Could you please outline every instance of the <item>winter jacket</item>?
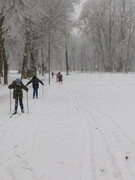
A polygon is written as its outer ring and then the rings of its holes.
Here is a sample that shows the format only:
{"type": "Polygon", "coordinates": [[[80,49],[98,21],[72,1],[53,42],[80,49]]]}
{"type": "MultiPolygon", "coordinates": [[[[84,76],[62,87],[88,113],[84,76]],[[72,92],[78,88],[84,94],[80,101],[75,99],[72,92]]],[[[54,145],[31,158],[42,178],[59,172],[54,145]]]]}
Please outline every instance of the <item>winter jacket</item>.
{"type": "Polygon", "coordinates": [[[61,81],[62,81],[63,76],[61,75],[63,74],[59,74],[58,78],[60,82],[61,81]]]}
{"type": "Polygon", "coordinates": [[[43,86],[45,84],[35,76],[25,85],[27,86],[31,83],[32,83],[32,87],[35,88],[39,88],[39,84],[40,82],[43,86]]]}
{"type": "Polygon", "coordinates": [[[13,89],[13,97],[14,99],[23,98],[23,90],[22,89],[26,90],[27,92],[28,90],[28,89],[22,82],[18,83],[15,82],[17,81],[13,81],[12,84],[11,83],[8,87],[9,89],[13,89]]]}

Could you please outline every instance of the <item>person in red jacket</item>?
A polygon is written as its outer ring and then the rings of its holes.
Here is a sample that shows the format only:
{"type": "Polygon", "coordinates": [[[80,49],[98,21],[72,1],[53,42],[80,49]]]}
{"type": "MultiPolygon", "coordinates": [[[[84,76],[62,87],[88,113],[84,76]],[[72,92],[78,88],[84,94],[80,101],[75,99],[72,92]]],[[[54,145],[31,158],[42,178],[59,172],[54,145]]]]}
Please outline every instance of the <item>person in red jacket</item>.
{"type": "Polygon", "coordinates": [[[59,80],[59,76],[60,72],[59,71],[56,75],[56,82],[60,81],[59,80]]]}
{"type": "Polygon", "coordinates": [[[59,71],[58,80],[59,84],[62,84],[63,82],[63,77],[61,73],[59,71]]]}

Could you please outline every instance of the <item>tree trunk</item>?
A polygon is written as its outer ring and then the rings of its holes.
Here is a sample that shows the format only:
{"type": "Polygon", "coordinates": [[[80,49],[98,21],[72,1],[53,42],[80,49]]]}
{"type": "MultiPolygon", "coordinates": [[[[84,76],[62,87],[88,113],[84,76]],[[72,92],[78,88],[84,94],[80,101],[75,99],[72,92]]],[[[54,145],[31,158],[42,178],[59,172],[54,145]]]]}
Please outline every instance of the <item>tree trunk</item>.
{"type": "Polygon", "coordinates": [[[66,60],[66,75],[69,75],[69,70],[68,57],[68,50],[67,46],[65,46],[65,50],[66,60]]]}
{"type": "Polygon", "coordinates": [[[3,53],[2,55],[3,51],[3,41],[2,34],[3,36],[2,27],[4,18],[3,17],[1,13],[0,16],[0,85],[1,83],[1,78],[3,75],[2,69],[4,68],[2,68],[3,62],[3,53]]]}
{"type": "Polygon", "coordinates": [[[23,62],[22,66],[21,79],[24,79],[22,78],[26,79],[27,77],[27,61],[26,57],[27,59],[26,54],[24,54],[23,62]]]}
{"type": "Polygon", "coordinates": [[[42,75],[43,77],[45,72],[44,71],[45,67],[44,69],[45,64],[44,66],[44,59],[43,48],[42,46],[41,51],[42,62],[41,69],[42,75]]]}
{"type": "Polygon", "coordinates": [[[109,57],[109,62],[110,70],[113,71],[113,67],[112,58],[112,15],[111,11],[112,7],[112,1],[110,0],[110,4],[109,13],[109,50],[108,48],[109,53],[108,51],[109,57]]]}
{"type": "Polygon", "coordinates": [[[7,57],[4,61],[4,84],[8,84],[8,66],[7,57]]]}
{"type": "Polygon", "coordinates": [[[0,84],[1,82],[1,76],[3,76],[3,71],[2,71],[4,67],[4,84],[8,84],[8,62],[7,61],[8,57],[6,57],[5,49],[4,44],[5,39],[3,38],[3,34],[2,27],[4,19],[3,15],[1,13],[0,18],[0,76],[1,74],[0,79],[0,84]]]}
{"type": "Polygon", "coordinates": [[[22,67],[21,78],[22,78],[26,79],[27,77],[28,64],[29,56],[29,52],[30,46],[29,48],[30,44],[29,37],[29,32],[26,32],[25,36],[26,34],[26,38],[25,49],[23,60],[22,67]]]}
{"type": "Polygon", "coordinates": [[[51,62],[49,61],[51,61],[50,57],[51,53],[51,44],[50,40],[51,42],[50,31],[50,23],[49,25],[48,32],[49,30],[48,34],[49,32],[48,41],[48,68],[49,82],[49,86],[50,84],[50,66],[51,62]]]}

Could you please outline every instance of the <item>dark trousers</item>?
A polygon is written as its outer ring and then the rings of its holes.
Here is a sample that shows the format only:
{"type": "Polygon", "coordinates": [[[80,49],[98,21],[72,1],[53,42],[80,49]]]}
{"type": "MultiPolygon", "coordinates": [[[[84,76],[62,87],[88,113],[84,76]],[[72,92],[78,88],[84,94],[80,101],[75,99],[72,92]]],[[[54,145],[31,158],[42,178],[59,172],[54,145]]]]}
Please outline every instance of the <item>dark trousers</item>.
{"type": "Polygon", "coordinates": [[[21,98],[17,98],[19,99],[15,99],[15,109],[17,112],[18,106],[18,101],[19,103],[22,111],[24,107],[23,104],[23,99],[21,98]]]}
{"type": "Polygon", "coordinates": [[[38,88],[33,88],[33,99],[35,96],[38,97],[38,88]]]}

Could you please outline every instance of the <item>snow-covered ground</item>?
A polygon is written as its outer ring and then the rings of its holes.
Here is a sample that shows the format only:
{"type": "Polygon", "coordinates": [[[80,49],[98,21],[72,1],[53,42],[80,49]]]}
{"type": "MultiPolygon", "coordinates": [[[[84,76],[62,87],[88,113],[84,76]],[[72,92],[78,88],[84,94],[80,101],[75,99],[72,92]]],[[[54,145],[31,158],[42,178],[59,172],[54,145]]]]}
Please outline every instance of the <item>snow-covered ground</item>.
{"type": "MultiPolygon", "coordinates": [[[[41,84],[39,91],[39,99],[32,99],[32,89],[29,84],[28,101],[28,105],[26,95],[24,91],[24,102],[26,113],[22,114],[20,113],[10,118],[10,92],[6,85],[0,85],[0,180],[135,180],[135,74],[99,74],[73,73],[69,76],[64,75],[64,81],[63,85],[59,85],[52,77],[51,81],[51,85],[48,85],[47,76],[41,78],[45,84],[44,88],[41,84]],[[29,106],[29,114],[27,112],[28,108],[29,106]]],[[[17,74],[9,74],[9,83],[17,77],[17,74]]],[[[13,98],[11,104],[13,112],[14,104],[13,98]]],[[[24,85],[28,80],[23,80],[24,85]]]]}

